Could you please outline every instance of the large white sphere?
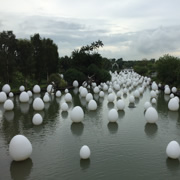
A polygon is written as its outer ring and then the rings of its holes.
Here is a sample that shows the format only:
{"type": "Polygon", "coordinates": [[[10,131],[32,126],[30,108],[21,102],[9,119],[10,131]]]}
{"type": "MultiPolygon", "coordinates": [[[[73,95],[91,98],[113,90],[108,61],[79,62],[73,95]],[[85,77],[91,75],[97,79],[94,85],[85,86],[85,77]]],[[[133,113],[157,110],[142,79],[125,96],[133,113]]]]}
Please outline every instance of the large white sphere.
{"type": "Polygon", "coordinates": [[[146,110],[145,114],[145,118],[148,123],[155,123],[158,119],[158,114],[155,108],[151,107],[150,107],[146,110]]]}
{"type": "Polygon", "coordinates": [[[57,91],[56,92],[56,97],[61,97],[61,91],[59,90],[57,91]]]}
{"type": "Polygon", "coordinates": [[[42,116],[38,113],[36,113],[33,117],[32,121],[34,125],[38,125],[42,124],[43,120],[42,116]]]}
{"type": "Polygon", "coordinates": [[[87,97],[85,96],[89,93],[88,92],[86,88],[82,88],[80,91],[81,98],[82,97],[87,97]]]}
{"type": "Polygon", "coordinates": [[[63,111],[68,111],[69,107],[67,103],[65,102],[64,101],[61,105],[62,112],[63,111]]]}
{"type": "Polygon", "coordinates": [[[93,90],[95,94],[96,93],[99,93],[99,87],[96,86],[93,90]]]}
{"type": "Polygon", "coordinates": [[[22,84],[19,88],[19,89],[21,92],[25,91],[25,88],[22,84]]]}
{"type": "Polygon", "coordinates": [[[9,146],[9,150],[10,156],[11,156],[13,160],[17,161],[21,161],[25,160],[30,157],[30,156],[32,152],[32,147],[31,143],[25,136],[21,135],[17,135],[13,137],[10,142],[9,146]]]}
{"type": "Polygon", "coordinates": [[[36,93],[40,93],[41,91],[41,89],[39,85],[35,85],[33,88],[33,92],[36,93]]]}
{"type": "Polygon", "coordinates": [[[150,102],[148,101],[144,103],[144,109],[146,110],[150,107],[152,106],[150,102]]]}
{"type": "Polygon", "coordinates": [[[107,98],[108,102],[113,102],[115,99],[115,97],[113,93],[110,93],[107,98]]]}
{"type": "Polygon", "coordinates": [[[89,92],[86,96],[86,101],[88,102],[93,99],[93,95],[90,93],[89,92]]]}
{"type": "Polygon", "coordinates": [[[91,153],[90,149],[87,145],[83,145],[80,150],[80,158],[83,159],[88,159],[90,157],[91,153]]]}
{"type": "Polygon", "coordinates": [[[84,113],[83,109],[79,106],[75,106],[72,110],[70,116],[72,121],[76,123],[81,122],[84,118],[84,113]]]}
{"type": "Polygon", "coordinates": [[[72,95],[69,93],[67,93],[64,98],[66,102],[72,102],[72,95]]]}
{"type": "Polygon", "coordinates": [[[73,87],[78,87],[79,85],[78,81],[76,80],[74,80],[73,83],[73,87]]]}
{"type": "Polygon", "coordinates": [[[50,98],[48,94],[45,94],[43,98],[43,101],[47,103],[48,102],[50,102],[50,98]]]}
{"type": "Polygon", "coordinates": [[[91,110],[96,110],[97,109],[97,105],[96,101],[92,99],[92,100],[89,101],[88,105],[88,109],[91,110]]]}
{"type": "Polygon", "coordinates": [[[20,102],[24,102],[22,103],[27,102],[29,101],[29,96],[27,92],[23,91],[23,93],[22,91],[19,97],[20,102]]]}
{"type": "Polygon", "coordinates": [[[133,95],[132,94],[129,98],[129,102],[132,103],[136,102],[135,101],[135,99],[133,95]]]}
{"type": "Polygon", "coordinates": [[[5,92],[0,92],[0,103],[4,103],[7,99],[7,96],[5,92]]]}
{"type": "Polygon", "coordinates": [[[9,84],[5,84],[2,88],[2,91],[6,93],[7,95],[11,90],[11,88],[9,84]]]}
{"type": "Polygon", "coordinates": [[[4,109],[8,111],[13,110],[14,106],[14,104],[12,100],[8,99],[7,99],[4,104],[4,109]]]}
{"type": "Polygon", "coordinates": [[[180,157],[180,146],[178,142],[176,141],[170,141],[172,142],[168,142],[170,143],[168,144],[166,149],[166,153],[169,158],[176,159],[180,157]]]}
{"type": "Polygon", "coordinates": [[[121,99],[119,99],[116,104],[118,110],[124,110],[125,106],[125,104],[123,100],[121,99]]]}
{"type": "Polygon", "coordinates": [[[111,122],[116,122],[118,119],[118,113],[116,109],[111,109],[108,113],[108,120],[111,122]]]}
{"type": "Polygon", "coordinates": [[[100,90],[99,97],[104,97],[104,93],[105,92],[101,91],[100,90]]]}
{"type": "Polygon", "coordinates": [[[44,103],[42,99],[38,97],[33,101],[33,109],[37,111],[40,111],[44,109],[44,103]]]}
{"type": "Polygon", "coordinates": [[[178,111],[179,109],[179,102],[174,98],[173,98],[169,100],[168,105],[169,110],[174,111],[178,111]]]}

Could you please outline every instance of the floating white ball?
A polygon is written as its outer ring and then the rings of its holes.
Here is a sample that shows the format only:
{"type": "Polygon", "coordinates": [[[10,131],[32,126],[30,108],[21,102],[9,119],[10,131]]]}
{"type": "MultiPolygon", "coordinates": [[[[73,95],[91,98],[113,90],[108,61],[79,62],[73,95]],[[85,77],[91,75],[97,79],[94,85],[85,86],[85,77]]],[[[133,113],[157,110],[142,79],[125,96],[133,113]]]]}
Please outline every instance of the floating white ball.
{"type": "Polygon", "coordinates": [[[7,96],[5,92],[0,92],[0,103],[4,103],[7,99],[7,96]]]}
{"type": "Polygon", "coordinates": [[[14,97],[14,94],[11,92],[10,91],[9,96],[10,98],[14,97]]]}
{"type": "Polygon", "coordinates": [[[172,141],[167,145],[166,152],[166,153],[169,158],[176,159],[180,157],[180,146],[178,142],[176,141],[172,141]]]}
{"type": "Polygon", "coordinates": [[[145,118],[148,123],[155,123],[158,119],[158,114],[155,108],[151,107],[150,107],[146,110],[145,114],[145,118]]]}
{"type": "Polygon", "coordinates": [[[34,125],[38,125],[42,124],[43,120],[42,116],[38,113],[36,113],[33,117],[32,121],[34,125]]]}
{"type": "Polygon", "coordinates": [[[102,97],[100,98],[104,97],[104,92],[102,91],[100,91],[99,96],[100,97],[102,97]]]}
{"type": "Polygon", "coordinates": [[[119,99],[116,104],[118,110],[124,110],[125,106],[125,104],[123,100],[121,99],[119,99]]]}
{"type": "Polygon", "coordinates": [[[32,147],[31,143],[25,136],[21,135],[17,135],[13,137],[10,142],[9,146],[9,150],[10,156],[11,156],[13,160],[17,161],[21,161],[25,160],[30,157],[30,156],[32,152],[32,147]]]}
{"type": "Polygon", "coordinates": [[[169,100],[168,105],[169,110],[174,111],[178,111],[179,109],[179,102],[175,99],[177,98],[173,98],[169,100]]]}
{"type": "Polygon", "coordinates": [[[56,92],[56,97],[61,97],[61,91],[59,90],[57,91],[56,92]]]}
{"type": "Polygon", "coordinates": [[[7,99],[4,104],[4,109],[8,111],[13,110],[14,106],[14,104],[12,100],[8,99],[7,99]]]}
{"type": "Polygon", "coordinates": [[[86,96],[86,101],[88,102],[93,99],[93,97],[91,93],[88,93],[86,96]]]}
{"type": "Polygon", "coordinates": [[[72,121],[76,123],[77,123],[81,122],[84,118],[84,113],[83,109],[79,106],[75,106],[72,110],[70,116],[72,121]]]}
{"type": "Polygon", "coordinates": [[[91,110],[96,110],[97,109],[97,105],[96,101],[92,99],[92,100],[89,101],[88,105],[88,109],[91,110]]]}
{"type": "Polygon", "coordinates": [[[148,101],[144,103],[144,109],[146,110],[150,107],[152,106],[150,102],[148,101]]]}
{"type": "Polygon", "coordinates": [[[99,93],[99,87],[96,86],[93,90],[95,94],[96,93],[99,93]]]}
{"type": "Polygon", "coordinates": [[[136,102],[135,101],[135,99],[133,95],[132,94],[129,98],[129,102],[132,103],[136,102]]]}
{"type": "Polygon", "coordinates": [[[45,103],[50,102],[50,98],[48,94],[45,94],[43,98],[43,100],[45,103]]]}
{"type": "Polygon", "coordinates": [[[36,93],[40,93],[41,91],[41,89],[39,85],[35,85],[33,88],[33,92],[36,93]]]}
{"type": "Polygon", "coordinates": [[[109,102],[113,102],[115,99],[115,97],[113,93],[110,93],[107,98],[109,102]]]}
{"type": "Polygon", "coordinates": [[[25,88],[22,84],[19,88],[19,89],[21,92],[25,91],[25,88]]]}
{"type": "Polygon", "coordinates": [[[118,119],[118,113],[116,109],[111,109],[108,113],[108,118],[109,122],[116,122],[118,119]]]}
{"type": "Polygon", "coordinates": [[[64,101],[61,105],[62,112],[63,111],[68,111],[69,107],[67,103],[65,102],[64,101]]]}
{"type": "Polygon", "coordinates": [[[76,80],[74,80],[73,83],[73,87],[78,87],[79,85],[78,81],[76,80]]]}
{"type": "Polygon", "coordinates": [[[157,102],[156,98],[152,98],[152,101],[151,99],[152,104],[156,104],[157,102]]]}
{"type": "Polygon", "coordinates": [[[44,109],[44,103],[42,99],[38,97],[33,101],[33,109],[37,111],[40,111],[44,109]]]}
{"type": "Polygon", "coordinates": [[[2,91],[6,93],[7,95],[11,90],[11,88],[9,84],[5,84],[2,88],[2,91]]]}
{"type": "Polygon", "coordinates": [[[87,145],[83,145],[80,150],[80,158],[83,159],[88,159],[90,157],[91,153],[90,149],[87,145]]]}
{"type": "Polygon", "coordinates": [[[27,92],[23,91],[23,93],[22,91],[19,97],[20,102],[25,103],[23,102],[28,102],[29,100],[29,96],[27,92]]]}
{"type": "Polygon", "coordinates": [[[64,98],[66,102],[72,102],[72,95],[69,93],[67,93],[64,98]]]}

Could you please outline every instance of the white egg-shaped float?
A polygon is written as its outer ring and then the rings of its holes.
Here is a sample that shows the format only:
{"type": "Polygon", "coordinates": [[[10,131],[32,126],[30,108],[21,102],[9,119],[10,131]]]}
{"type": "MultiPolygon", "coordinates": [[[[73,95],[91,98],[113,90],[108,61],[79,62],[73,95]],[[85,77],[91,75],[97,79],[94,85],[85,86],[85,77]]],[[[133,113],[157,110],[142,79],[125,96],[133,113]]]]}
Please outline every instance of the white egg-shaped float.
{"type": "Polygon", "coordinates": [[[69,91],[66,87],[65,92],[65,93],[69,93],[69,91]]]}
{"type": "Polygon", "coordinates": [[[151,90],[150,94],[151,98],[156,98],[156,94],[157,95],[155,91],[153,90],[151,90]]]}
{"type": "Polygon", "coordinates": [[[6,93],[7,95],[11,90],[11,88],[9,84],[5,84],[2,88],[2,91],[6,93]]]}
{"type": "Polygon", "coordinates": [[[174,94],[172,92],[170,95],[170,98],[174,98],[174,94]]]}
{"type": "Polygon", "coordinates": [[[80,150],[80,158],[83,159],[88,159],[90,157],[91,153],[90,149],[87,145],[83,145],[80,150]]]}
{"type": "Polygon", "coordinates": [[[35,85],[33,88],[33,92],[37,94],[41,92],[41,89],[39,85],[35,85]]]}
{"type": "Polygon", "coordinates": [[[86,101],[88,102],[93,99],[93,95],[90,93],[89,92],[86,96],[86,101]]]}
{"type": "Polygon", "coordinates": [[[88,105],[88,109],[91,110],[96,110],[97,109],[97,105],[96,101],[92,99],[92,100],[89,101],[88,105]]]}
{"type": "Polygon", "coordinates": [[[46,94],[43,96],[43,100],[45,103],[50,102],[50,98],[48,94],[46,94]]]}
{"type": "Polygon", "coordinates": [[[179,109],[179,102],[174,98],[173,98],[169,100],[168,105],[168,109],[172,111],[178,111],[179,109]]]}
{"type": "Polygon", "coordinates": [[[146,110],[145,114],[145,118],[148,123],[155,123],[158,119],[158,114],[155,108],[154,107],[150,107],[146,110]]]}
{"type": "Polygon", "coordinates": [[[104,97],[104,92],[102,91],[100,91],[99,96],[100,97],[102,97],[100,98],[104,97]]]}
{"type": "Polygon", "coordinates": [[[82,88],[80,91],[81,98],[82,97],[87,97],[85,96],[89,93],[88,92],[86,88],[82,88]]]}
{"type": "Polygon", "coordinates": [[[132,94],[129,98],[129,102],[132,103],[136,102],[135,101],[135,99],[133,95],[132,94]]]}
{"type": "Polygon", "coordinates": [[[108,90],[108,86],[109,85],[105,84],[103,86],[103,91],[107,91],[108,90]]]}
{"type": "Polygon", "coordinates": [[[115,95],[113,93],[109,93],[111,94],[108,94],[107,100],[109,101],[107,102],[113,102],[115,99],[115,95]]]}
{"type": "Polygon", "coordinates": [[[19,88],[19,91],[23,92],[24,90],[25,92],[25,88],[22,84],[19,88]]]}
{"type": "Polygon", "coordinates": [[[94,93],[99,93],[99,91],[100,91],[98,86],[97,86],[93,89],[94,93]]]}
{"type": "Polygon", "coordinates": [[[119,99],[116,104],[118,110],[124,110],[125,106],[125,104],[123,100],[121,99],[119,99]]]}
{"type": "Polygon", "coordinates": [[[109,88],[108,91],[109,94],[113,92],[112,88],[109,88]]]}
{"type": "Polygon", "coordinates": [[[156,91],[157,89],[158,91],[158,84],[157,86],[156,82],[153,82],[151,86],[152,90],[156,91]]]}
{"type": "Polygon", "coordinates": [[[164,89],[164,93],[167,95],[169,95],[171,91],[169,87],[167,87],[164,89]]]}
{"type": "Polygon", "coordinates": [[[4,102],[4,108],[6,111],[10,111],[14,109],[14,104],[12,100],[8,99],[4,102]]]}
{"type": "Polygon", "coordinates": [[[11,98],[15,96],[14,95],[13,92],[11,92],[7,95],[11,98]]]}
{"type": "Polygon", "coordinates": [[[156,98],[152,98],[152,101],[151,99],[152,104],[156,104],[157,102],[156,98]]]}
{"type": "Polygon", "coordinates": [[[0,92],[0,103],[4,103],[7,99],[7,96],[5,92],[0,92]]]}
{"type": "Polygon", "coordinates": [[[76,80],[74,80],[73,83],[73,87],[77,88],[79,85],[78,81],[76,80]]]}
{"type": "Polygon", "coordinates": [[[177,88],[175,87],[173,87],[172,90],[173,93],[176,93],[177,92],[177,88]]]}
{"type": "Polygon", "coordinates": [[[23,93],[22,91],[19,97],[20,102],[24,103],[29,101],[29,96],[27,92],[23,91],[23,93]]]}
{"type": "Polygon", "coordinates": [[[56,97],[61,97],[61,92],[62,91],[58,90],[56,92],[56,97]]]}
{"type": "Polygon", "coordinates": [[[79,106],[75,106],[72,110],[70,114],[71,120],[76,123],[78,123],[82,121],[83,121],[84,117],[84,113],[83,109],[79,106]]]}
{"type": "Polygon", "coordinates": [[[147,100],[144,104],[144,109],[146,110],[150,107],[152,106],[150,102],[148,101],[147,100]]]}
{"type": "Polygon", "coordinates": [[[180,156],[180,146],[178,142],[176,141],[173,141],[169,142],[169,143],[166,148],[166,153],[168,157],[174,159],[178,159],[180,156]]]}
{"type": "Polygon", "coordinates": [[[133,94],[135,98],[139,98],[140,97],[140,93],[139,90],[135,90],[133,94]]]}
{"type": "Polygon", "coordinates": [[[33,101],[33,109],[37,111],[40,111],[44,109],[44,103],[42,99],[38,97],[33,101]]]}
{"type": "Polygon", "coordinates": [[[17,161],[21,161],[25,160],[30,157],[30,156],[32,153],[32,147],[31,143],[25,136],[21,135],[17,135],[13,137],[10,142],[9,146],[9,150],[10,156],[11,156],[13,160],[17,161]]]}
{"type": "Polygon", "coordinates": [[[108,113],[108,118],[109,122],[116,122],[118,119],[118,113],[116,109],[111,109],[108,113]]]}
{"type": "Polygon", "coordinates": [[[65,97],[64,98],[66,102],[72,102],[72,95],[69,93],[65,94],[65,97]]]}
{"type": "Polygon", "coordinates": [[[42,116],[38,113],[37,113],[33,116],[32,121],[34,125],[38,125],[42,124],[43,120],[42,116]]]}
{"type": "Polygon", "coordinates": [[[33,94],[32,93],[29,89],[27,92],[30,98],[31,97],[32,97],[33,94]]]}
{"type": "Polygon", "coordinates": [[[65,102],[64,101],[61,105],[62,112],[63,111],[68,111],[69,107],[67,103],[65,102]]]}
{"type": "Polygon", "coordinates": [[[50,84],[46,87],[48,88],[46,89],[48,93],[50,93],[54,92],[54,89],[52,84],[50,84]]]}

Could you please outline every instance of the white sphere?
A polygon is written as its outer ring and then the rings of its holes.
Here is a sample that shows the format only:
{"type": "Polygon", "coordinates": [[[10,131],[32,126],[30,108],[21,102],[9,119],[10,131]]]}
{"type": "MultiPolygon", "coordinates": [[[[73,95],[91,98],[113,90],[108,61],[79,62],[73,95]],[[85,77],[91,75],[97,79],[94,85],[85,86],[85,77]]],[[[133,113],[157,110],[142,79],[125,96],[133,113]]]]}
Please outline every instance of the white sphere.
{"type": "Polygon", "coordinates": [[[87,97],[85,96],[89,93],[88,92],[86,88],[82,88],[80,91],[81,98],[82,97],[87,97]]]}
{"type": "Polygon", "coordinates": [[[177,96],[173,97],[176,99],[179,104],[180,101],[178,96],[177,96]]]}
{"type": "Polygon", "coordinates": [[[31,97],[32,97],[33,94],[32,93],[29,89],[27,92],[30,98],[31,97]]]}
{"type": "Polygon", "coordinates": [[[93,99],[93,95],[90,93],[89,92],[86,96],[86,101],[88,102],[93,99]]]}
{"type": "Polygon", "coordinates": [[[155,123],[158,119],[158,114],[155,108],[151,107],[150,107],[146,110],[145,114],[145,118],[148,123],[155,123]]]}
{"type": "Polygon", "coordinates": [[[103,86],[103,91],[107,91],[108,89],[108,87],[105,83],[103,86]]]}
{"type": "Polygon", "coordinates": [[[111,109],[108,113],[108,118],[109,122],[116,122],[118,119],[118,113],[116,109],[111,109]]]}
{"type": "Polygon", "coordinates": [[[61,105],[62,112],[63,111],[68,111],[69,107],[67,103],[65,102],[64,101],[61,105]]]}
{"type": "Polygon", "coordinates": [[[152,106],[150,102],[148,100],[146,103],[145,101],[144,108],[146,110],[150,107],[152,106]]]}
{"type": "Polygon", "coordinates": [[[57,91],[56,92],[56,97],[61,97],[61,91],[59,90],[57,91]]]}
{"type": "Polygon", "coordinates": [[[99,87],[96,86],[93,90],[95,94],[96,93],[99,93],[99,87]]]}
{"type": "Polygon", "coordinates": [[[129,102],[132,103],[136,102],[135,101],[135,99],[133,95],[132,94],[129,98],[129,102]]]}
{"type": "Polygon", "coordinates": [[[97,109],[97,105],[96,101],[92,99],[92,100],[89,101],[88,105],[88,109],[91,110],[96,110],[97,109]]]}
{"type": "Polygon", "coordinates": [[[172,111],[178,111],[179,109],[179,102],[175,99],[177,98],[173,98],[169,100],[168,105],[168,109],[172,111]]]}
{"type": "Polygon", "coordinates": [[[22,103],[27,102],[29,101],[29,96],[27,92],[23,91],[23,93],[22,91],[19,97],[20,102],[24,102],[22,103]]]}
{"type": "Polygon", "coordinates": [[[170,94],[170,88],[168,87],[166,87],[164,91],[164,92],[166,95],[170,94]]]}
{"type": "Polygon", "coordinates": [[[90,157],[91,153],[90,149],[87,145],[83,145],[80,150],[80,158],[83,159],[88,159],[90,157]]]}
{"type": "Polygon", "coordinates": [[[76,123],[81,122],[84,118],[84,113],[83,109],[79,106],[75,106],[72,110],[70,116],[72,121],[76,123]]]}
{"type": "Polygon", "coordinates": [[[156,93],[154,90],[151,90],[150,94],[151,98],[155,98],[157,94],[156,93]]]}
{"type": "Polygon", "coordinates": [[[42,124],[43,120],[42,116],[38,113],[36,113],[33,117],[32,121],[34,125],[38,125],[42,124]]]}
{"type": "Polygon", "coordinates": [[[45,103],[50,102],[50,98],[48,94],[45,94],[43,98],[43,100],[45,103]]]}
{"type": "Polygon", "coordinates": [[[65,93],[69,93],[69,91],[66,87],[65,92],[65,93]]]}
{"type": "Polygon", "coordinates": [[[17,135],[13,137],[10,142],[9,146],[9,150],[10,156],[11,156],[13,160],[17,161],[21,161],[25,160],[30,157],[30,156],[32,152],[32,147],[31,143],[25,136],[21,135],[17,135]]]}
{"type": "Polygon", "coordinates": [[[104,92],[102,91],[100,91],[99,95],[100,97],[104,97],[104,92]]]}
{"type": "Polygon", "coordinates": [[[121,99],[119,99],[116,104],[118,110],[124,110],[125,106],[125,104],[123,100],[121,99]]]}
{"type": "Polygon", "coordinates": [[[139,90],[135,90],[133,94],[135,98],[139,98],[140,95],[139,90]]]}
{"type": "Polygon", "coordinates": [[[156,98],[152,98],[152,101],[151,99],[152,104],[156,104],[157,102],[156,98]]]}
{"type": "Polygon", "coordinates": [[[172,90],[173,93],[176,93],[177,92],[177,88],[175,87],[173,87],[172,90]]]}
{"type": "Polygon", "coordinates": [[[113,92],[112,88],[109,88],[108,91],[109,94],[113,92]]]}
{"type": "Polygon", "coordinates": [[[66,102],[72,102],[72,95],[69,93],[67,93],[64,98],[66,102]]]}
{"type": "Polygon", "coordinates": [[[7,99],[7,96],[5,92],[0,92],[0,103],[4,103],[7,99]]]}
{"type": "Polygon", "coordinates": [[[117,97],[119,97],[120,99],[121,95],[121,91],[118,91],[117,93],[117,97]]]}
{"type": "Polygon", "coordinates": [[[49,84],[47,87],[47,92],[50,93],[54,91],[52,84],[49,84]]]}
{"type": "Polygon", "coordinates": [[[39,85],[35,85],[33,88],[33,92],[36,93],[40,93],[41,91],[41,89],[39,85]]]}
{"type": "Polygon", "coordinates": [[[9,84],[5,84],[2,88],[2,91],[8,94],[11,90],[11,88],[9,84]]]}
{"type": "Polygon", "coordinates": [[[152,90],[154,90],[154,91],[158,90],[158,87],[156,83],[154,81],[151,86],[152,90]]]}
{"type": "Polygon", "coordinates": [[[33,101],[33,109],[37,111],[40,111],[44,109],[44,103],[42,99],[38,97],[33,101]]]}
{"type": "Polygon", "coordinates": [[[21,92],[25,91],[25,88],[22,84],[19,88],[19,89],[21,92]]]}
{"type": "Polygon", "coordinates": [[[10,98],[14,97],[14,96],[13,92],[10,92],[9,95],[10,98]]]}
{"type": "Polygon", "coordinates": [[[166,148],[166,153],[168,157],[174,159],[178,159],[180,156],[180,146],[178,142],[176,141],[173,141],[169,142],[169,143],[166,148]]]}
{"type": "Polygon", "coordinates": [[[123,90],[123,94],[127,94],[128,91],[127,88],[124,88],[123,90]]]}
{"type": "Polygon", "coordinates": [[[4,109],[8,111],[13,110],[14,106],[14,104],[12,100],[8,99],[7,99],[4,104],[4,109]]]}
{"type": "Polygon", "coordinates": [[[74,80],[73,83],[73,87],[78,87],[79,85],[78,81],[76,80],[74,80]]]}
{"type": "Polygon", "coordinates": [[[110,93],[107,98],[109,102],[113,102],[115,99],[115,97],[113,93],[110,93]]]}
{"type": "Polygon", "coordinates": [[[174,94],[172,92],[170,95],[170,98],[174,98],[174,94]]]}

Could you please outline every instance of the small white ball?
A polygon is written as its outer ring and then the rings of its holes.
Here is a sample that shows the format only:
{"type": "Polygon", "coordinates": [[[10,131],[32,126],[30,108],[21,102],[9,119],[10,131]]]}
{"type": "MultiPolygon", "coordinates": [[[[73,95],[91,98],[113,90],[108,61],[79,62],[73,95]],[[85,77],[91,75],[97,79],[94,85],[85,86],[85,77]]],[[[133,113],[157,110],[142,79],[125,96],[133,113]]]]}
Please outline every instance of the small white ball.
{"type": "Polygon", "coordinates": [[[175,99],[177,98],[173,98],[169,100],[168,105],[169,110],[174,111],[178,111],[179,109],[179,102],[175,99]]]}
{"type": "Polygon", "coordinates": [[[93,99],[93,95],[90,93],[89,92],[86,96],[86,101],[88,102],[93,99]]]}
{"type": "Polygon", "coordinates": [[[0,103],[4,103],[7,99],[7,96],[5,92],[0,92],[0,103]]]}
{"type": "Polygon", "coordinates": [[[150,102],[148,101],[144,103],[144,109],[146,110],[150,107],[152,106],[150,102]]]}
{"type": "Polygon", "coordinates": [[[32,121],[34,125],[38,125],[42,124],[43,120],[42,116],[38,113],[36,113],[33,117],[32,121]]]}
{"type": "Polygon", "coordinates": [[[50,102],[50,98],[48,94],[45,94],[43,98],[43,101],[47,103],[48,102],[50,102]]]}
{"type": "Polygon", "coordinates": [[[23,93],[22,91],[19,97],[20,102],[24,102],[22,103],[27,102],[29,101],[29,96],[27,92],[23,91],[23,93]]]}
{"type": "Polygon", "coordinates": [[[125,106],[125,104],[123,100],[121,99],[119,99],[116,104],[118,110],[124,110],[125,106]]]}
{"type": "Polygon", "coordinates": [[[41,92],[41,89],[39,85],[35,85],[33,88],[33,92],[38,94],[39,93],[41,92]]]}
{"type": "Polygon", "coordinates": [[[19,88],[19,89],[21,92],[25,91],[25,88],[22,84],[19,88]]]}
{"type": "Polygon", "coordinates": [[[180,157],[180,146],[178,142],[176,141],[172,141],[167,145],[166,152],[166,153],[169,158],[176,159],[180,157]]]}
{"type": "Polygon", "coordinates": [[[78,87],[79,85],[78,81],[76,80],[74,80],[73,83],[73,87],[78,87]]]}
{"type": "Polygon", "coordinates": [[[9,150],[10,156],[11,156],[13,160],[17,161],[21,161],[25,160],[30,157],[30,156],[32,152],[32,147],[31,143],[25,136],[21,135],[17,135],[13,137],[10,142],[9,146],[9,150]]]}
{"type": "Polygon", "coordinates": [[[14,96],[13,92],[10,92],[9,95],[10,98],[14,97],[14,96]]]}
{"type": "Polygon", "coordinates": [[[152,98],[152,101],[151,99],[152,104],[156,104],[157,102],[156,98],[152,98]]]}
{"type": "Polygon", "coordinates": [[[27,92],[30,98],[31,97],[32,97],[33,94],[32,93],[29,89],[27,92]]]}
{"type": "Polygon", "coordinates": [[[88,109],[91,110],[96,110],[97,109],[97,105],[96,101],[92,99],[92,100],[89,101],[88,105],[88,109]]]}
{"type": "Polygon", "coordinates": [[[99,87],[96,86],[93,90],[95,94],[96,93],[99,93],[99,87]]]}
{"type": "Polygon", "coordinates": [[[133,94],[135,98],[139,98],[140,95],[139,90],[135,90],[133,94]]]}
{"type": "Polygon", "coordinates": [[[91,153],[90,149],[87,145],[83,145],[80,150],[80,158],[83,159],[88,159],[90,157],[91,153]]]}
{"type": "Polygon", "coordinates": [[[66,87],[65,92],[65,93],[69,93],[69,91],[66,87]]]}
{"type": "Polygon", "coordinates": [[[150,107],[146,110],[145,114],[145,118],[148,123],[155,123],[158,119],[158,114],[155,108],[151,107],[150,107]]]}
{"type": "Polygon", "coordinates": [[[7,95],[11,90],[11,88],[9,84],[5,84],[2,88],[2,91],[6,93],[7,95]]]}
{"type": "Polygon", "coordinates": [[[110,93],[107,98],[109,102],[113,102],[115,99],[115,97],[113,93],[110,93]]]}
{"type": "Polygon", "coordinates": [[[100,91],[99,96],[100,97],[102,97],[100,98],[104,97],[104,92],[102,91],[100,91]]]}
{"type": "Polygon", "coordinates": [[[61,91],[59,90],[57,91],[56,92],[56,97],[61,97],[61,91]]]}
{"type": "Polygon", "coordinates": [[[168,95],[170,94],[170,88],[168,87],[166,87],[164,91],[165,94],[168,95]]]}
{"type": "Polygon", "coordinates": [[[64,101],[61,105],[62,112],[63,111],[68,111],[69,107],[67,103],[65,102],[64,101]]]}
{"type": "Polygon", "coordinates": [[[4,104],[4,109],[8,111],[13,110],[14,106],[14,104],[12,100],[8,99],[7,99],[4,104]]]}
{"type": "Polygon", "coordinates": [[[135,101],[135,99],[133,95],[132,94],[129,98],[129,102],[132,103],[136,102],[135,101]]]}
{"type": "Polygon", "coordinates": [[[75,106],[72,110],[70,116],[72,121],[76,123],[77,123],[81,122],[84,118],[84,113],[83,109],[79,106],[75,106]]]}
{"type": "Polygon", "coordinates": [[[37,111],[40,111],[44,109],[44,103],[42,99],[38,97],[33,101],[33,109],[37,111]]]}
{"type": "Polygon", "coordinates": [[[172,90],[173,93],[176,93],[177,92],[177,88],[175,87],[173,87],[172,90]]]}
{"type": "Polygon", "coordinates": [[[121,91],[118,91],[117,93],[117,97],[121,98],[121,91]]]}
{"type": "Polygon", "coordinates": [[[116,122],[118,119],[118,113],[116,109],[111,109],[108,113],[108,118],[109,122],[116,122]]]}
{"type": "Polygon", "coordinates": [[[64,98],[66,102],[72,102],[72,95],[69,93],[67,93],[64,98]]]}
{"type": "Polygon", "coordinates": [[[151,90],[150,94],[151,98],[156,98],[156,94],[157,95],[155,91],[153,90],[151,90]]]}
{"type": "Polygon", "coordinates": [[[82,90],[81,88],[80,93],[81,97],[86,97],[86,96],[88,93],[87,89],[82,87],[82,90]]]}

